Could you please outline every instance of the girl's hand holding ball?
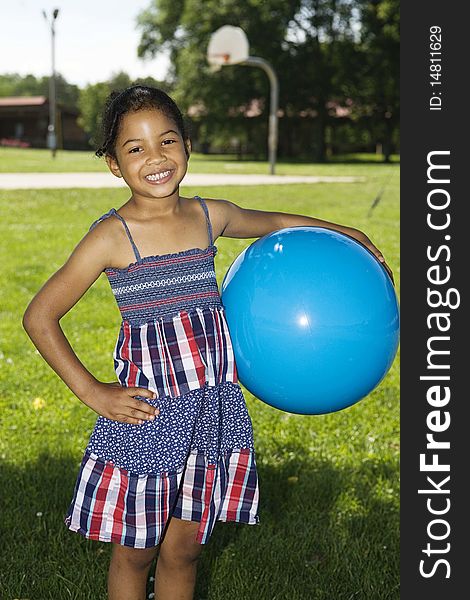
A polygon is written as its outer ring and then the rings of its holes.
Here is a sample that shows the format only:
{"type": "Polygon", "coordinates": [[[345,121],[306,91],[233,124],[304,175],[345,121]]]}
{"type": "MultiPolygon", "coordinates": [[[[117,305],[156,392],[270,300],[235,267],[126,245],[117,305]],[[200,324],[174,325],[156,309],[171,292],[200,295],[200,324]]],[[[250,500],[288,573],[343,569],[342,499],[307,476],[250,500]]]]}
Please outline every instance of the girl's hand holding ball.
{"type": "Polygon", "coordinates": [[[341,232],[346,234],[356,240],[368,249],[384,267],[391,279],[394,285],[394,280],[393,273],[391,269],[386,262],[384,257],[380,250],[374,245],[367,235],[360,230],[348,227],[340,229],[341,232]]]}

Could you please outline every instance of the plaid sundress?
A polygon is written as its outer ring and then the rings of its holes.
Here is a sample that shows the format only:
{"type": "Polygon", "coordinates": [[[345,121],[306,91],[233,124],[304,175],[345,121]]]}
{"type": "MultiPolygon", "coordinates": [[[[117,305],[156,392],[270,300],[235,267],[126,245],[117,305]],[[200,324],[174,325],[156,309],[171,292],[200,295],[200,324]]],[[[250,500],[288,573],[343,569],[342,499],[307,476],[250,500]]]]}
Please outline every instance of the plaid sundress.
{"type": "Polygon", "coordinates": [[[260,522],[257,514],[259,494],[252,425],[238,380],[232,346],[215,275],[214,259],[217,249],[213,242],[212,229],[206,204],[202,198],[196,197],[205,213],[210,244],[204,249],[196,248],[172,254],[141,257],[126,223],[114,208],[94,222],[91,228],[104,219],[114,216],[122,222],[137,260],[125,269],[104,269],[123,317],[114,353],[115,370],[121,385],[143,387],[157,393],[156,400],[141,399],[161,409],[154,421],[147,421],[140,425],[125,424],[99,416],[84,454],[71,503],[65,519],[68,528],[89,538],[139,548],[153,547],[159,544],[166,525],[171,516],[200,523],[196,538],[200,544],[206,544],[217,520],[254,524],[260,522]]]}

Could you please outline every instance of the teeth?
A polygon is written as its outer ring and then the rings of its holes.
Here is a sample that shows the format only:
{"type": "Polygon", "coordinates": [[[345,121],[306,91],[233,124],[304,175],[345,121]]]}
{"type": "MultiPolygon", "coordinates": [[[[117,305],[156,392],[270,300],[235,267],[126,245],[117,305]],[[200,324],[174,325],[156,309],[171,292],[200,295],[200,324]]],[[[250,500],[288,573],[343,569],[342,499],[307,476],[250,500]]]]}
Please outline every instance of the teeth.
{"type": "Polygon", "coordinates": [[[171,171],[168,171],[170,170],[159,173],[157,173],[149,175],[146,176],[146,179],[150,181],[157,181],[169,175],[171,171]]]}

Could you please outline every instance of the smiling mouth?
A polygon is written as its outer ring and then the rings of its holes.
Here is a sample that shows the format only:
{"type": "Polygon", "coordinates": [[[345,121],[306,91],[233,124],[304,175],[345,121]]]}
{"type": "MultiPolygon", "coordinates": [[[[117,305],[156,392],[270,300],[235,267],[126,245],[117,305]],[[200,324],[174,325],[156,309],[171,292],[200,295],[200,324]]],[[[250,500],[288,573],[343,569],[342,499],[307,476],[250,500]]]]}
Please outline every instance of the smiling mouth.
{"type": "Polygon", "coordinates": [[[170,179],[173,173],[173,170],[166,170],[164,171],[150,174],[145,176],[145,179],[150,183],[161,183],[165,182],[170,179]]]}

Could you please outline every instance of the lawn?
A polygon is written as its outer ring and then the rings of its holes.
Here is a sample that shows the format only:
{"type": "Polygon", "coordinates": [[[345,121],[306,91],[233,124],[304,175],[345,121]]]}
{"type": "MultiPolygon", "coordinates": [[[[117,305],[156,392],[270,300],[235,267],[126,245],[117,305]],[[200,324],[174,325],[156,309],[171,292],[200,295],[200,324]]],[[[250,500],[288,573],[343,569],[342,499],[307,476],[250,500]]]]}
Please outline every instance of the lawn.
{"type": "MultiPolygon", "coordinates": [[[[195,600],[382,600],[399,599],[399,357],[379,388],[353,407],[330,415],[314,416],[291,415],[270,407],[246,393],[248,408],[253,422],[260,483],[260,525],[218,523],[200,561],[195,600]]],[[[0,191],[1,262],[0,380],[1,540],[3,572],[0,587],[1,599],[105,600],[110,545],[89,541],[67,530],[61,521],[70,501],[81,457],[97,416],[77,400],[44,363],[21,328],[21,316],[32,295],[62,263],[96,217],[127,200],[125,189],[104,190],[60,190],[0,191]]],[[[398,165],[327,165],[331,175],[360,174],[367,180],[353,184],[332,184],[185,189],[182,193],[224,197],[248,207],[313,215],[362,228],[385,254],[399,285],[399,250],[398,165]],[[374,210],[370,208],[379,191],[383,191],[374,210]]],[[[104,275],[61,323],[82,362],[105,382],[115,379],[111,357],[120,317],[104,275]]],[[[250,240],[219,239],[216,264],[220,281],[235,256],[248,244],[250,240]]],[[[308,167],[313,175],[315,166],[291,165],[294,173],[308,167]]]]}
{"type": "MultiPolygon", "coordinates": [[[[50,151],[45,149],[24,149],[0,147],[0,173],[11,172],[25,173],[38,172],[103,172],[107,170],[104,159],[96,157],[92,151],[58,151],[56,157],[52,158],[50,151]]],[[[378,154],[354,154],[335,158],[333,163],[323,165],[308,163],[296,163],[280,160],[276,166],[276,174],[283,175],[316,175],[320,176],[329,175],[333,169],[337,175],[348,175],[351,166],[357,175],[361,175],[357,168],[358,164],[370,163],[375,164],[382,159],[378,154]],[[347,164],[338,164],[339,160],[347,164]]],[[[190,161],[190,170],[195,173],[225,173],[229,174],[242,173],[266,174],[270,171],[268,163],[263,161],[238,161],[235,155],[205,155],[198,153],[192,153],[190,161]]],[[[399,156],[392,156],[394,164],[399,160],[399,156]]]]}

